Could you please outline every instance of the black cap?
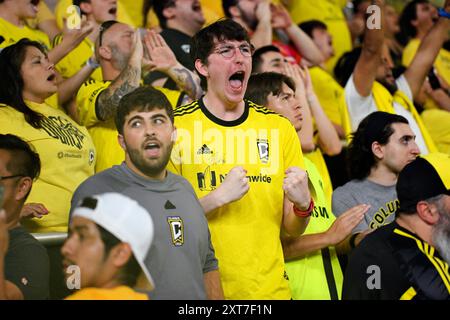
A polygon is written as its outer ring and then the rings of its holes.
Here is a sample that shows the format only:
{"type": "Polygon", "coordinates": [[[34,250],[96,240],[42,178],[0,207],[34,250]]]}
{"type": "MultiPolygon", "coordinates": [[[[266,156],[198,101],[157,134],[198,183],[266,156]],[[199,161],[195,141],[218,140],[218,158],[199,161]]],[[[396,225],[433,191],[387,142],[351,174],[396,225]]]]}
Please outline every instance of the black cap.
{"type": "Polygon", "coordinates": [[[412,162],[406,165],[400,173],[398,179],[396,187],[398,197],[400,204],[399,212],[411,213],[416,212],[416,206],[418,202],[436,196],[443,194],[450,195],[450,155],[439,153],[433,153],[422,157],[419,157],[412,162]]]}

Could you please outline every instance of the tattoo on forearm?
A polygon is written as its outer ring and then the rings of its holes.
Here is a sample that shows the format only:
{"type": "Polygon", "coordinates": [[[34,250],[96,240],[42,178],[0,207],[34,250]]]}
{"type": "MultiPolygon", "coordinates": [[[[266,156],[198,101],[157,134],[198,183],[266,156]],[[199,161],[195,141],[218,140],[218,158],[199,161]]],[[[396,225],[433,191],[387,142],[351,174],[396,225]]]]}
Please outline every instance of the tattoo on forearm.
{"type": "Polygon", "coordinates": [[[198,99],[203,93],[199,83],[194,79],[191,72],[184,68],[175,68],[173,71],[174,75],[173,79],[180,88],[181,89],[186,92],[188,96],[194,100],[198,99]]]}
{"type": "Polygon", "coordinates": [[[118,78],[113,81],[111,85],[100,94],[98,101],[96,112],[99,119],[104,121],[114,117],[119,104],[121,98],[125,95],[131,92],[139,86],[140,76],[140,69],[132,66],[128,65],[121,73],[118,78]]]}

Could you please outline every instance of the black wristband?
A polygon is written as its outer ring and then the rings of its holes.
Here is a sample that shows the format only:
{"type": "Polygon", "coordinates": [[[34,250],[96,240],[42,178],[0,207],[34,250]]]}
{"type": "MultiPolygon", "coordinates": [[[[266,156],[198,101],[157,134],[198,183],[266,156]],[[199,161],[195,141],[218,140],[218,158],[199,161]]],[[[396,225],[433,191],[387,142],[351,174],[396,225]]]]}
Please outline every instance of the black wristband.
{"type": "Polygon", "coordinates": [[[356,247],[355,243],[356,237],[357,237],[359,233],[356,233],[352,235],[349,240],[349,244],[352,250],[353,249],[356,247]]]}

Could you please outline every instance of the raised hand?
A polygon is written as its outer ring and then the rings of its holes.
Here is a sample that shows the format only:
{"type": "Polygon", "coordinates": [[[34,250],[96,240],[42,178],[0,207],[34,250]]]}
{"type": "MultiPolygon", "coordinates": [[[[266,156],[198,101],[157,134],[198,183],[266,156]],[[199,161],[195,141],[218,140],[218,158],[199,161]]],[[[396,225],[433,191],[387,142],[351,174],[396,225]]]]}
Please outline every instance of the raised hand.
{"type": "Polygon", "coordinates": [[[93,22],[87,20],[86,16],[84,14],[81,19],[81,22],[79,28],[68,28],[65,21],[64,20],[63,41],[64,41],[70,44],[74,47],[78,46],[84,39],[87,36],[94,30],[94,26],[93,22]]]}
{"type": "Polygon", "coordinates": [[[283,189],[288,200],[292,202],[297,208],[301,210],[305,210],[309,207],[311,199],[310,192],[308,186],[308,176],[306,171],[298,167],[289,167],[285,173],[285,177],[283,181],[283,189]]]}
{"type": "Polygon", "coordinates": [[[292,19],[289,13],[285,7],[281,4],[277,5],[272,4],[270,7],[271,9],[271,23],[273,28],[277,28],[284,29],[289,28],[293,23],[292,19]]]}
{"type": "Polygon", "coordinates": [[[328,235],[330,245],[335,245],[339,243],[349,236],[351,232],[360,222],[363,219],[364,215],[368,210],[370,206],[365,204],[361,204],[353,207],[348,210],[341,215],[335,220],[330,228],[326,232],[327,237],[328,235]]]}
{"type": "Polygon", "coordinates": [[[270,0],[264,0],[259,3],[256,8],[255,14],[258,21],[258,23],[262,21],[264,23],[269,22],[270,24],[271,18],[271,13],[270,4],[270,0]]]}
{"type": "Polygon", "coordinates": [[[143,61],[143,66],[146,71],[158,71],[165,72],[178,64],[178,62],[175,55],[160,34],[159,34],[152,30],[148,30],[144,38],[144,45],[147,50],[148,56],[143,61]]]}

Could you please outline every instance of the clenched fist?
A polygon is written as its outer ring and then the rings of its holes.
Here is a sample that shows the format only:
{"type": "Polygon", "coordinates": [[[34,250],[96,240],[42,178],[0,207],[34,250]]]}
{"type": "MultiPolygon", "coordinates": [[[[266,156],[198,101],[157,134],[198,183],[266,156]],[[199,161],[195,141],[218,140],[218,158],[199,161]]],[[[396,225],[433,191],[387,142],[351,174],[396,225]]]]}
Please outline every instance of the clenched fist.
{"type": "Polygon", "coordinates": [[[288,199],[299,209],[304,211],[308,209],[310,204],[311,197],[310,192],[308,188],[308,176],[306,171],[301,169],[298,167],[289,167],[285,173],[286,175],[283,182],[283,189],[288,199]]]}
{"type": "Polygon", "coordinates": [[[223,204],[227,204],[236,201],[240,199],[248,192],[249,188],[249,182],[247,176],[246,177],[247,171],[241,166],[236,166],[229,171],[221,185],[217,189],[218,197],[223,204]]]}

